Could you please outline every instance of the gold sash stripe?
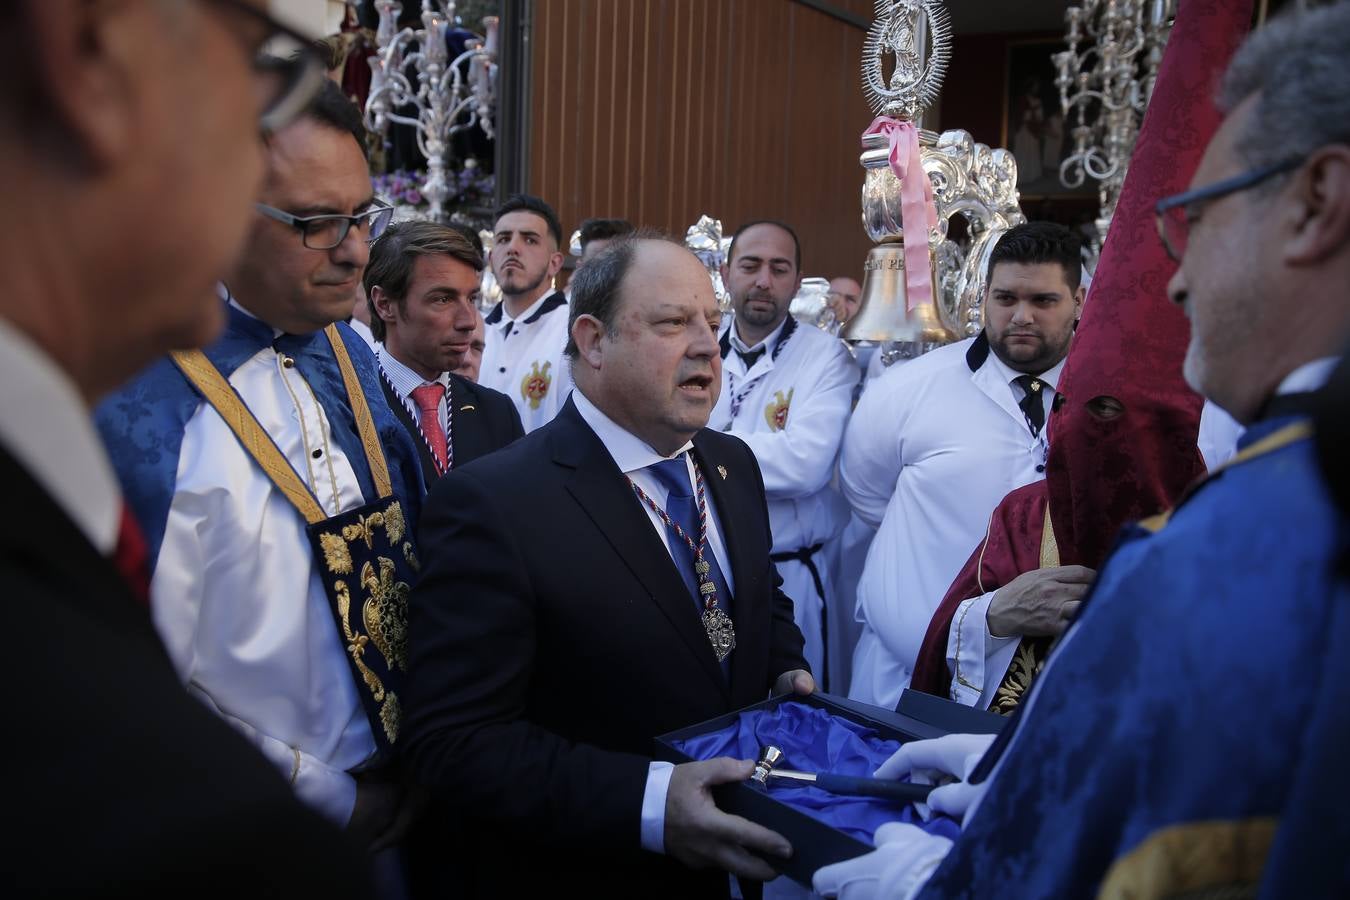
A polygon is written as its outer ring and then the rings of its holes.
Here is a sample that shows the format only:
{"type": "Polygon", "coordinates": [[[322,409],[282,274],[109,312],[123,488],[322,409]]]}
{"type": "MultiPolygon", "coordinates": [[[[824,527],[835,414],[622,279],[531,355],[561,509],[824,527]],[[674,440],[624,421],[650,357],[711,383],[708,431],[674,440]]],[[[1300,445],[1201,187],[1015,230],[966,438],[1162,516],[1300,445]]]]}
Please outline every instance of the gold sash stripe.
{"type": "Polygon", "coordinates": [[[1060,566],[1060,556],[1050,514],[1050,505],[1047,499],[1043,522],[1039,562],[1039,568],[1056,568],[1060,566]]]}
{"type": "Polygon", "coordinates": [[[200,350],[171,352],[173,362],[216,411],[235,435],[243,447],[273,483],[311,525],[324,521],[327,517],[318,502],[270,437],[225,378],[200,350]]]}
{"type": "MultiPolygon", "coordinates": [[[[263,472],[312,526],[329,518],[309,489],[227,380],[200,350],[171,352],[172,361],[221,417],[263,472]]],[[[392,496],[392,486],[383,451],[364,393],[336,326],[330,325],[324,331],[334,351],[377,493],[380,500],[392,496]]]]}
{"type": "Polygon", "coordinates": [[[1249,819],[1198,821],[1169,826],[1155,831],[1128,853],[1116,860],[1108,871],[1097,896],[1111,900],[1144,900],[1177,896],[1200,897],[1255,897],[1279,822],[1272,817],[1254,817],[1249,819]]]}
{"type": "Polygon", "coordinates": [[[374,423],[362,389],[336,325],[329,325],[324,331],[333,349],[351,404],[359,434],[365,450],[376,492],[380,499],[392,497],[392,486],[385,459],[374,423]]]}

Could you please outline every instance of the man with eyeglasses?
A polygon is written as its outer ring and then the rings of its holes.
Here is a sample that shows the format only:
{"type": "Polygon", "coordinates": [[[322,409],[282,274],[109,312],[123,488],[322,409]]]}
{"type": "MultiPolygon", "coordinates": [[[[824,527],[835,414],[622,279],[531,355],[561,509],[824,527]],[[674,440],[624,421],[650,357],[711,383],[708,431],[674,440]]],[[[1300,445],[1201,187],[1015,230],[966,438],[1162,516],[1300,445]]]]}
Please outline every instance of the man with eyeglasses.
{"type": "Polygon", "coordinates": [[[185,692],[145,609],[147,581],[139,533],[89,415],[92,405],[168,349],[206,344],[219,334],[224,315],[212,287],[242,246],[263,167],[259,129],[276,130],[309,100],[322,74],[299,36],[270,19],[262,2],[86,3],[73,0],[18,0],[0,11],[0,175],[6,210],[0,247],[7,287],[0,295],[0,468],[12,511],[0,523],[0,580],[11,627],[22,635],[8,644],[12,729],[5,740],[6,808],[12,815],[0,861],[8,896],[361,896],[369,881],[335,830],[301,803],[255,749],[185,692]],[[301,49],[298,57],[260,67],[258,51],[275,38],[301,49]]]}
{"type": "MultiPolygon", "coordinates": [[[[964,819],[956,844],[940,844],[904,824],[887,825],[873,854],[817,874],[816,888],[843,898],[938,896],[1347,896],[1350,886],[1344,854],[1350,831],[1345,814],[1350,593],[1343,574],[1346,522],[1329,495],[1314,447],[1313,412],[1324,404],[1323,387],[1350,335],[1350,90],[1343,58],[1350,43],[1350,3],[1343,2],[1278,17],[1247,40],[1229,65],[1218,100],[1224,116],[1192,178],[1194,189],[1158,203],[1159,214],[1184,207],[1184,217],[1163,224],[1165,246],[1181,261],[1166,290],[1191,321],[1184,371],[1187,382],[1247,426],[1235,457],[1183,499],[1166,520],[1126,531],[1104,564],[1092,594],[1015,715],[987,752],[963,735],[903,747],[892,774],[935,769],[959,780],[932,793],[929,804],[964,819]]],[[[1246,27],[1247,10],[1225,29],[1219,12],[1232,4],[1199,4],[1205,38],[1167,49],[1154,104],[1174,58],[1197,68],[1232,29],[1246,27]]],[[[1175,102],[1149,111],[1181,114],[1175,102]]]]}
{"type": "Polygon", "coordinates": [[[123,486],[145,530],[154,621],[188,689],[258,746],[305,802],[374,850],[396,841],[409,811],[395,768],[405,656],[406,597],[417,567],[414,539],[421,489],[416,449],[385,403],[372,353],[346,324],[368,257],[368,242],[387,226],[391,210],[372,195],[359,110],[327,81],[296,121],[266,136],[266,171],[244,252],[220,285],[220,307],[229,321],[224,336],[201,353],[171,353],[102,405],[99,420],[123,486]]]}

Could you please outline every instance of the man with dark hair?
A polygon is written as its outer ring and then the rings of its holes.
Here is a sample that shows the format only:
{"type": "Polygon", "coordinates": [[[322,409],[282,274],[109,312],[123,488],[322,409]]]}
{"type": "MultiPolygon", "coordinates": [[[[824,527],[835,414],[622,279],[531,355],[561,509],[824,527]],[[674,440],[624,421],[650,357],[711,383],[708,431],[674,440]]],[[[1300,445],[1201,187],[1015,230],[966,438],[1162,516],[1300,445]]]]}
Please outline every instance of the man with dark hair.
{"type": "Polygon", "coordinates": [[[579,228],[579,240],[581,248],[581,255],[578,266],[583,265],[601,252],[618,238],[634,233],[635,229],[632,223],[624,219],[604,218],[592,218],[584,221],[579,228]]]}
{"type": "Polygon", "coordinates": [[[538,197],[518,193],[508,198],[494,214],[493,240],[489,261],[503,298],[485,317],[486,339],[479,383],[505,393],[515,403],[527,432],[548,422],[557,414],[571,389],[570,371],[561,357],[567,340],[567,302],[562,292],[554,290],[552,281],[563,265],[561,226],[551,206],[538,197]]]}
{"type": "Polygon", "coordinates": [[[830,484],[859,374],[841,342],[817,328],[800,328],[788,308],[801,285],[800,248],[794,230],[779,222],[761,221],[738,228],[721,274],[731,298],[733,315],[726,318],[719,340],[723,379],[721,395],[710,419],[710,427],[738,436],[751,448],[762,471],[774,540],[773,559],[783,579],[785,593],[794,600],[795,621],[805,638],[806,657],[828,691],[830,674],[827,668],[827,605],[834,603],[829,567],[820,551],[848,522],[848,506],[830,484]]]}
{"type": "MultiPolygon", "coordinates": [[[[840,465],[842,491],[859,517],[877,529],[859,584],[857,606],[864,628],[854,655],[850,698],[893,708],[910,679],[921,642],[934,612],[971,550],[983,535],[990,512],[1010,490],[1043,477],[1048,447],[1045,426],[1083,302],[1078,238],[1065,227],[1036,221],[1012,228],[996,244],[989,261],[984,309],[985,327],[979,336],[943,347],[886,372],[867,386],[846,431],[840,465]]],[[[1079,595],[1087,588],[1086,578],[1067,589],[1079,595]]]]}
{"type": "Polygon", "coordinates": [[[417,445],[427,486],[455,466],[496,450],[523,435],[518,413],[508,397],[452,373],[470,351],[475,327],[479,321],[477,306],[483,259],[462,232],[433,222],[409,222],[391,225],[373,246],[364,278],[371,314],[372,330],[379,345],[376,355],[384,392],[391,408],[417,445]]]}
{"type": "Polygon", "coordinates": [[[428,563],[412,599],[409,631],[411,664],[405,751],[419,779],[452,804],[463,831],[465,896],[712,897],[728,895],[727,871],[760,881],[774,876],[769,865],[749,851],[782,858],[791,851],[782,836],[715,808],[709,787],[749,777],[753,764],[724,758],[675,766],[651,760],[654,736],[763,700],[770,691],[812,691],[791,609],[769,559],[770,533],[758,465],[744,443],[704,428],[719,391],[718,309],[706,270],[692,253],[669,240],[623,240],[578,271],[569,349],[578,388],[554,420],[511,446],[438,480],[428,499],[422,534],[428,563]]]}
{"type": "MultiPolygon", "coordinates": [[[[946,755],[939,745],[972,744],[962,735],[905,745],[891,774],[934,768],[962,780],[935,790],[928,801],[963,820],[955,843],[895,822],[883,827],[877,851],[817,873],[816,888],[841,898],[980,897],[1343,897],[1350,894],[1345,807],[1350,593],[1338,564],[1346,548],[1346,526],[1319,469],[1315,444],[1325,384],[1350,333],[1350,99],[1343,60],[1350,38],[1350,3],[1289,10],[1253,34],[1234,55],[1218,99],[1224,116],[1193,172],[1189,188],[1164,198],[1131,196],[1132,182],[1149,189],[1193,160],[1147,152],[1154,113],[1166,113],[1157,132],[1172,136],[1178,115],[1191,126],[1184,149],[1214,124],[1215,112],[1197,91],[1247,28],[1251,8],[1224,0],[1198,0],[1181,6],[1107,245],[1124,250],[1154,209],[1168,254],[1180,263],[1165,288],[1191,321],[1184,371],[1187,382],[1247,426],[1239,452],[1224,469],[1193,489],[1170,515],[1123,532],[1082,609],[1021,705],[987,752],[946,755]]],[[[1162,290],[1135,270],[1121,280],[1162,290]]],[[[1071,403],[1087,402],[1070,377],[1071,403]]]]}
{"type": "Polygon", "coordinates": [[[372,353],[343,320],[349,315],[368,256],[368,242],[388,225],[391,209],[376,203],[359,134],[359,113],[327,80],[316,103],[266,141],[266,172],[244,254],[220,287],[227,332],[203,351],[164,357],[101,406],[98,418],[125,492],[147,535],[153,619],[182,678],[195,695],[242,732],[292,784],[300,798],[373,848],[396,838],[402,793],[392,765],[399,726],[406,594],[416,566],[412,533],[422,492],[417,451],[385,402],[372,353]]]}
{"type": "MultiPolygon", "coordinates": [[[[90,407],[169,348],[209,343],[220,332],[225,315],[211,287],[241,247],[264,166],[258,129],[280,128],[322,78],[317,59],[302,52],[279,72],[267,69],[257,51],[270,42],[308,43],[267,15],[264,2],[91,4],[59,0],[5,2],[0,31],[0,178],[7,209],[0,248],[7,288],[0,296],[0,468],[12,511],[0,524],[0,575],[7,614],[24,636],[8,644],[8,665],[23,684],[11,694],[12,726],[5,744],[6,806],[13,817],[0,857],[5,893],[16,897],[361,896],[369,881],[335,830],[297,802],[281,777],[236,733],[186,693],[147,615],[143,542],[90,417],[90,407]]],[[[122,409],[124,419],[148,412],[122,409]]]]}

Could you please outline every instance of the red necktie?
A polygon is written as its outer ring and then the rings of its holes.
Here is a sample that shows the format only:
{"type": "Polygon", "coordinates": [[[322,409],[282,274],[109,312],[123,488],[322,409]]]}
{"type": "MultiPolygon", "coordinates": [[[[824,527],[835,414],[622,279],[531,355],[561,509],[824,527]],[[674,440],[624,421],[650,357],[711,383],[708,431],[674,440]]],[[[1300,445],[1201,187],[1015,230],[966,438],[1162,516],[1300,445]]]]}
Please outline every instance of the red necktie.
{"type": "Polygon", "coordinates": [[[410,392],[419,412],[419,422],[421,430],[435,458],[438,472],[445,472],[447,466],[446,437],[439,412],[439,405],[445,394],[445,388],[439,384],[424,384],[410,392]]]}
{"type": "Polygon", "coordinates": [[[148,551],[145,539],[128,506],[123,504],[118,538],[112,559],[114,565],[138,601],[143,605],[148,606],[150,601],[150,578],[148,564],[148,551]]]}

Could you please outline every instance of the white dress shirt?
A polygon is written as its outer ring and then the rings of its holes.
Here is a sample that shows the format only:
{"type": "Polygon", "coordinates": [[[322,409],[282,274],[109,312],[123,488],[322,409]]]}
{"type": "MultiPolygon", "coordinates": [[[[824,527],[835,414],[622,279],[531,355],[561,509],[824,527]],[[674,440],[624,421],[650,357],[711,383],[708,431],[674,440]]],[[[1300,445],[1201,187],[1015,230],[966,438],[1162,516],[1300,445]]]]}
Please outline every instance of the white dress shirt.
{"type": "MultiPolygon", "coordinates": [[[[845,496],[861,520],[878,527],[859,583],[857,612],[864,629],[856,650],[849,695],[856,700],[893,708],[910,680],[916,656],[933,614],[958,572],[984,537],[990,513],[1010,490],[1042,478],[1048,450],[1045,427],[1034,437],[1018,404],[1024,392],[1014,381],[1019,374],[1002,363],[992,351],[973,372],[966,358],[975,338],[934,350],[869,382],[846,432],[840,464],[840,480],[845,496]]],[[[1037,377],[1046,385],[1040,392],[1048,418],[1063,361],[1037,377]]]]}
{"type": "MultiPolygon", "coordinates": [[[[299,798],[338,824],[349,821],[357,790],[350,771],[371,757],[376,746],[306,533],[306,521],[257,466],[216,411],[204,402],[187,423],[178,462],[176,486],[151,584],[153,619],[174,663],[190,690],[255,743],[295,787],[299,798]]],[[[330,517],[366,503],[352,466],[332,437],[331,426],[311,387],[296,369],[283,366],[283,355],[267,346],[241,365],[228,379],[330,517]]]]}
{"type": "Polygon", "coordinates": [[[100,553],[110,557],[115,551],[120,526],[121,494],[116,477],[83,398],[67,374],[25,334],[0,317],[0,442],[59,506],[100,553]]]}
{"type": "Polygon", "coordinates": [[[559,291],[542,297],[513,319],[502,302],[485,316],[485,345],[481,362],[479,383],[507,395],[517,407],[526,433],[552,420],[561,408],[572,389],[570,365],[563,352],[567,343],[569,308],[559,291]],[[529,386],[535,375],[547,383],[547,388],[542,397],[530,395],[529,386]]]}
{"type": "MultiPolygon", "coordinates": [[[[787,319],[752,349],[741,340],[734,318],[730,316],[723,336],[733,348],[724,359],[721,394],[709,420],[709,427],[736,435],[751,448],[762,472],[775,552],[790,552],[828,542],[841,532],[849,519],[848,505],[830,484],[860,373],[841,341],[820,329],[799,323],[779,349],[787,319]],[[748,370],[740,354],[762,348],[763,353],[748,370]]],[[[830,567],[822,549],[813,558],[827,596],[820,596],[809,568],[795,559],[777,563],[785,594],[793,600],[795,620],[805,640],[805,657],[819,677],[824,673],[824,642],[820,614],[825,602],[839,603],[832,591],[830,567]]],[[[842,604],[852,618],[852,597],[842,604]]]]}
{"type": "Polygon", "coordinates": [[[357,318],[353,317],[347,322],[350,326],[365,342],[370,348],[372,352],[377,352],[382,345],[375,338],[372,331],[368,325],[357,318]]]}
{"type": "MultiPolygon", "coordinates": [[[[578,390],[574,392],[574,402],[579,413],[604,445],[619,469],[663,509],[669,493],[648,467],[684,453],[692,487],[694,480],[694,464],[690,441],[669,457],[663,455],[613,421],[578,390]]],[[[641,847],[652,852],[664,853],[664,813],[673,763],[651,761],[641,813],[640,830],[641,847]]],[[[708,509],[707,526],[707,547],[718,563],[734,599],[735,587],[728,554],[720,532],[719,517],[710,491],[705,496],[708,509]]],[[[656,533],[670,553],[672,536],[668,527],[645,502],[643,508],[656,533]]]]}

